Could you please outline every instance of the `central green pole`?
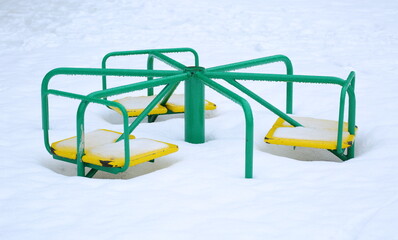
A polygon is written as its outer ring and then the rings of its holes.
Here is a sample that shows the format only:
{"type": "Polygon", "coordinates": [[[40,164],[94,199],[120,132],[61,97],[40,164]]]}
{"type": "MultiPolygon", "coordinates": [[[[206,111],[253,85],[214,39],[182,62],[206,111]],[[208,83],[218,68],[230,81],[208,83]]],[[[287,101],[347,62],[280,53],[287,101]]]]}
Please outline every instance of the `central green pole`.
{"type": "Polygon", "coordinates": [[[185,141],[187,142],[196,144],[205,142],[205,112],[204,105],[205,101],[204,94],[204,83],[198,78],[196,76],[195,72],[201,72],[205,69],[201,67],[187,67],[185,71],[191,72],[191,77],[185,81],[185,141]]]}

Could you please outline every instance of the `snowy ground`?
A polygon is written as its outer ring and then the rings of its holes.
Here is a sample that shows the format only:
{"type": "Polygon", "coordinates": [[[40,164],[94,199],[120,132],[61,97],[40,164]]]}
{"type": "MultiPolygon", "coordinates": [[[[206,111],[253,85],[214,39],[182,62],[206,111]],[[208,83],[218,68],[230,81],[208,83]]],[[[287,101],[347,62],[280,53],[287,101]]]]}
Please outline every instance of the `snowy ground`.
{"type": "MultiPolygon", "coordinates": [[[[398,2],[388,0],[286,1],[209,1],[114,0],[22,1],[3,0],[0,4],[0,89],[1,97],[0,180],[0,239],[269,239],[398,239],[398,164],[397,157],[398,102],[396,71],[398,64],[398,2]],[[257,104],[252,104],[255,117],[254,179],[244,179],[244,119],[240,107],[210,89],[206,90],[206,97],[216,103],[219,108],[206,116],[206,144],[194,145],[183,142],[183,116],[161,117],[156,124],[143,123],[133,134],[140,137],[146,137],[177,144],[180,150],[155,162],[142,164],[120,175],[99,174],[93,179],[77,177],[74,165],[55,160],[45,151],[41,129],[40,86],[43,76],[55,67],[99,67],[102,56],[110,51],[191,46],[199,52],[202,66],[207,67],[277,54],[287,55],[293,62],[296,74],[329,75],[345,78],[352,69],[357,72],[357,124],[359,128],[356,145],[356,158],[343,163],[326,151],[266,145],[262,140],[275,119],[274,115],[257,104]]],[[[308,85],[296,84],[294,114],[329,119],[337,119],[338,88],[328,85],[308,85]]],[[[75,102],[52,97],[51,113],[53,141],[74,135],[75,102]]],[[[108,109],[94,106],[89,108],[88,129],[107,128],[117,131],[121,129],[119,116],[108,109]]],[[[284,107],[284,88],[280,83],[244,83],[280,108],[284,107]]],[[[100,88],[99,78],[74,78],[55,80],[53,87],[73,91],[92,91],[100,88]]],[[[143,59],[114,61],[112,66],[142,67],[143,59]]],[[[257,71],[284,72],[281,63],[257,71]]],[[[192,64],[190,56],[181,55],[182,62],[192,64]]]]}

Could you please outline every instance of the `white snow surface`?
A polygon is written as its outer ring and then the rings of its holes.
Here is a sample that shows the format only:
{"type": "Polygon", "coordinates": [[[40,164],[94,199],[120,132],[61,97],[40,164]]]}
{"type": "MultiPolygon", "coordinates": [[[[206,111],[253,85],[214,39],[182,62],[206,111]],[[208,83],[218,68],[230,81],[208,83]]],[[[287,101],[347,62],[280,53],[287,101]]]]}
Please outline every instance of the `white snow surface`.
{"type": "MultiPolygon", "coordinates": [[[[323,129],[318,129],[302,127],[291,128],[289,127],[281,127],[276,130],[273,136],[278,138],[297,139],[307,140],[326,141],[337,141],[337,131],[333,130],[323,129]]],[[[348,137],[349,133],[347,132],[343,132],[343,139],[347,137],[348,137]]]]}
{"type": "MultiPolygon", "coordinates": [[[[299,139],[305,140],[328,141],[337,141],[337,137],[338,121],[329,120],[312,118],[306,117],[300,117],[294,116],[289,114],[293,119],[300,123],[304,127],[295,127],[297,128],[289,127],[283,127],[277,128],[273,135],[273,136],[278,138],[299,139]]],[[[348,137],[349,133],[347,127],[343,131],[343,139],[348,137]]],[[[284,121],[281,126],[291,126],[288,122],[284,121]]]]}
{"type": "MultiPolygon", "coordinates": [[[[262,239],[398,239],[398,137],[397,77],[398,53],[398,2],[388,0],[284,1],[242,1],[112,0],[20,1],[2,0],[0,10],[0,91],[1,97],[0,180],[0,239],[182,239],[262,239]],[[99,173],[92,179],[76,177],[76,165],[52,159],[44,148],[41,124],[41,82],[46,73],[55,67],[100,67],[102,56],[111,51],[164,48],[191,47],[199,51],[201,67],[209,67],[283,53],[292,60],[295,74],[322,75],[346,78],[351,70],[356,70],[357,122],[356,157],[344,163],[327,151],[265,144],[263,138],[277,117],[250,99],[255,121],[254,179],[244,179],[244,115],[239,106],[211,89],[206,88],[206,98],[217,104],[217,110],[206,115],[206,143],[190,144],[184,141],[184,115],[160,116],[155,124],[142,123],[132,134],[179,145],[179,151],[149,163],[140,164],[119,175],[99,173]]],[[[340,87],[331,85],[295,84],[294,115],[337,120],[340,87]]],[[[50,96],[51,142],[76,135],[75,120],[78,101],[50,96]]],[[[86,132],[100,128],[122,131],[121,117],[110,109],[97,105],[89,105],[86,116],[86,132]]],[[[50,88],[86,94],[101,89],[101,77],[57,76],[51,81],[50,88]]],[[[285,84],[248,81],[241,82],[279,108],[284,109],[285,84]]],[[[145,68],[147,60],[143,57],[112,59],[108,67],[145,68]]],[[[283,65],[278,63],[243,71],[285,73],[283,65]]],[[[170,54],[173,58],[189,66],[193,65],[192,55],[186,54],[170,54]]],[[[137,80],[129,78],[109,78],[110,87],[137,80]]],[[[156,69],[170,69],[156,61],[156,69]]],[[[183,84],[176,93],[183,94],[183,84]]],[[[145,92],[137,92],[130,95],[139,96],[145,92]]],[[[222,80],[216,82],[228,87],[222,80]]]]}
{"type": "MultiPolygon", "coordinates": [[[[317,129],[324,129],[337,130],[338,128],[338,123],[337,119],[335,120],[320,119],[307,117],[299,117],[289,114],[288,114],[290,117],[299,122],[302,126],[317,129]]],[[[290,126],[292,125],[285,121],[284,121],[282,125],[285,126],[290,126]]]]}
{"type": "MultiPolygon", "coordinates": [[[[168,147],[168,145],[164,143],[144,138],[137,139],[130,139],[130,156],[133,156],[149,152],[162,150],[168,147]]],[[[93,155],[102,157],[107,159],[124,158],[124,145],[123,141],[121,141],[111,144],[106,144],[89,150],[93,155]]]]}
{"type": "MultiPolygon", "coordinates": [[[[121,134],[117,133],[99,129],[86,133],[84,137],[85,141],[85,150],[87,154],[92,154],[99,157],[101,159],[117,159],[124,158],[124,141],[115,142],[121,134]]],[[[164,143],[150,139],[142,138],[138,139],[130,139],[130,156],[134,156],[149,152],[162,150],[168,147],[168,145],[164,143]]],[[[60,149],[61,148],[70,150],[73,149],[73,152],[76,153],[76,137],[72,137],[61,141],[57,143],[57,148],[60,149]]]]}

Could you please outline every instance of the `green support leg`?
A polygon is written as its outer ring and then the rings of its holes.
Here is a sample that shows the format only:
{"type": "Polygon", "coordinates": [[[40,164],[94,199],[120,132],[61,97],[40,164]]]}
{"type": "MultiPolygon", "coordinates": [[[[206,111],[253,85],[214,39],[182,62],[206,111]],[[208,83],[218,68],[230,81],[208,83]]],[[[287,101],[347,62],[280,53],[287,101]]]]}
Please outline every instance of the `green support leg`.
{"type": "Polygon", "coordinates": [[[200,79],[195,76],[194,71],[202,71],[202,68],[198,67],[193,67],[188,69],[193,73],[191,77],[185,81],[185,141],[187,142],[196,144],[205,142],[205,113],[204,104],[205,100],[204,95],[204,84],[200,79]]]}

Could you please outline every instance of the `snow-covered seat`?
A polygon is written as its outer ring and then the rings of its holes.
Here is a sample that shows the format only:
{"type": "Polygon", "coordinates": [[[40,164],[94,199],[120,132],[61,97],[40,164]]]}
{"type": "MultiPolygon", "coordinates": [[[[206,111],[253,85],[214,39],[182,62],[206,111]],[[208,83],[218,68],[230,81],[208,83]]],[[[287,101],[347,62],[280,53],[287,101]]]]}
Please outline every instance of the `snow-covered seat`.
{"type": "MultiPolygon", "coordinates": [[[[83,162],[105,167],[123,167],[125,162],[125,155],[124,141],[116,141],[122,133],[109,130],[100,129],[85,134],[85,154],[82,158],[83,162]]],[[[178,151],[178,146],[172,144],[150,139],[142,138],[136,138],[132,135],[130,135],[130,162],[129,166],[132,166],[158,158],[169,154],[178,151]]],[[[77,146],[76,137],[77,136],[58,141],[50,145],[53,153],[58,156],[70,159],[76,159],[76,147],[77,146]]]]}
{"type": "MultiPolygon", "coordinates": [[[[295,120],[300,123],[303,127],[294,127],[287,122],[283,118],[278,118],[267,134],[264,140],[266,143],[292,146],[317,148],[333,150],[337,149],[337,138],[338,122],[336,121],[304,117],[290,116],[295,120]]],[[[344,121],[343,128],[343,136],[342,149],[351,147],[355,137],[355,135],[351,135],[348,131],[348,123],[344,121]]]]}
{"type": "MultiPolygon", "coordinates": [[[[126,109],[129,117],[135,117],[142,113],[146,107],[157,95],[152,96],[127,97],[114,101],[123,105],[126,109]]],[[[148,115],[157,115],[166,114],[170,112],[175,113],[181,113],[185,111],[184,100],[184,94],[173,94],[169,99],[165,105],[163,106],[159,104],[154,107],[149,113],[148,115]]],[[[212,110],[216,109],[216,105],[206,99],[204,103],[205,105],[205,110],[212,110]]],[[[116,108],[111,108],[116,111],[120,113],[120,111],[116,108]]]]}

